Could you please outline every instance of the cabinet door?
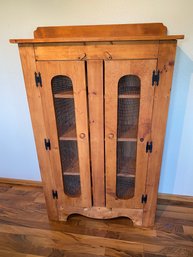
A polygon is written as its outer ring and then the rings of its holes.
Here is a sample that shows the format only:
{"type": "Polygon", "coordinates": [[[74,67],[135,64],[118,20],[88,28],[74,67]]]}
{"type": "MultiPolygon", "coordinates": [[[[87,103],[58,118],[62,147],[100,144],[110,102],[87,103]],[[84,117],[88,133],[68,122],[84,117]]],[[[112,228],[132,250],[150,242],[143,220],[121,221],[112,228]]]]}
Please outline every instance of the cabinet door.
{"type": "Polygon", "coordinates": [[[42,87],[40,88],[43,105],[47,134],[46,137],[50,139],[51,144],[51,148],[48,152],[54,175],[56,189],[54,188],[58,193],[58,198],[57,202],[58,206],[58,210],[69,212],[75,207],[87,207],[91,206],[91,195],[90,170],[88,128],[87,105],[86,91],[85,74],[85,63],[80,61],[61,61],[45,62],[37,61],[37,70],[41,73],[42,83],[42,87]]]}
{"type": "Polygon", "coordinates": [[[143,208],[141,201],[142,196],[145,192],[145,187],[149,152],[146,152],[147,143],[151,141],[151,124],[154,90],[154,86],[152,86],[152,73],[156,68],[157,60],[122,60],[120,61],[106,61],[105,64],[105,145],[106,179],[106,205],[110,208],[143,208]]]}

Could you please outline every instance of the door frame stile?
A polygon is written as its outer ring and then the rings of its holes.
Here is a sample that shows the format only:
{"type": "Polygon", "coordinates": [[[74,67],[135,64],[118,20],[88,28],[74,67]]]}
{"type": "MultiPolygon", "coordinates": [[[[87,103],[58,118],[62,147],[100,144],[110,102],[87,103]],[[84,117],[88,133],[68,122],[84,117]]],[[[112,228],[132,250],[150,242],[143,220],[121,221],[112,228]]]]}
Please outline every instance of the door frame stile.
{"type": "Polygon", "coordinates": [[[103,115],[104,111],[103,90],[103,60],[88,60],[87,63],[87,67],[88,95],[89,117],[90,140],[91,168],[92,174],[93,202],[93,206],[100,207],[105,207],[105,190],[104,177],[105,179],[104,172],[104,119],[103,115]]]}
{"type": "Polygon", "coordinates": [[[159,181],[161,168],[163,148],[164,146],[164,140],[166,128],[168,112],[169,105],[170,93],[172,85],[172,79],[175,60],[176,51],[176,47],[177,41],[173,40],[171,41],[160,41],[159,45],[158,62],[158,68],[160,72],[160,77],[159,86],[155,88],[155,93],[153,111],[152,121],[151,138],[154,143],[154,148],[153,152],[149,155],[148,166],[148,170],[146,182],[146,193],[148,196],[148,202],[144,205],[143,226],[145,227],[149,227],[154,225],[155,216],[156,212],[157,200],[159,181]]]}
{"type": "Polygon", "coordinates": [[[19,44],[19,50],[21,61],[24,78],[26,90],[30,112],[31,120],[33,128],[37,152],[39,163],[41,170],[41,175],[44,191],[44,193],[48,210],[48,215],[51,220],[58,220],[58,215],[57,200],[54,200],[52,196],[52,189],[55,188],[55,180],[52,174],[49,152],[45,150],[44,139],[47,135],[45,123],[44,111],[43,110],[41,96],[40,87],[36,87],[34,76],[34,74],[37,70],[35,59],[34,48],[33,44],[19,44]]]}

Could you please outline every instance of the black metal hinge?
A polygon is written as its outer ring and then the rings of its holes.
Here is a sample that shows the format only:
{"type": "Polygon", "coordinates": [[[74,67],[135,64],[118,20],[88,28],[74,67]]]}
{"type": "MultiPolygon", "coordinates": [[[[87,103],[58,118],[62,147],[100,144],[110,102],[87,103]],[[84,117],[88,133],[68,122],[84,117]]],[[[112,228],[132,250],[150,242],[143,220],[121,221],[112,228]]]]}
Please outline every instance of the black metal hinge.
{"type": "Polygon", "coordinates": [[[160,71],[159,70],[155,71],[154,69],[152,76],[152,86],[155,86],[153,85],[158,86],[159,85],[160,73],[160,71]]]}
{"type": "Polygon", "coordinates": [[[141,198],[141,203],[147,203],[147,194],[144,195],[144,193],[141,198]]]}
{"type": "Polygon", "coordinates": [[[150,142],[148,141],[146,145],[146,153],[150,152],[151,153],[152,153],[153,147],[153,143],[151,140],[150,142]]]}
{"type": "Polygon", "coordinates": [[[42,87],[42,83],[41,74],[39,71],[38,73],[36,72],[33,74],[35,75],[35,79],[36,87],[40,86],[41,87],[42,87]]]}
{"type": "Polygon", "coordinates": [[[58,194],[57,190],[52,190],[52,195],[53,199],[58,199],[58,194]]]}
{"type": "Polygon", "coordinates": [[[47,150],[51,150],[51,146],[50,139],[44,139],[45,149],[47,150]]]}

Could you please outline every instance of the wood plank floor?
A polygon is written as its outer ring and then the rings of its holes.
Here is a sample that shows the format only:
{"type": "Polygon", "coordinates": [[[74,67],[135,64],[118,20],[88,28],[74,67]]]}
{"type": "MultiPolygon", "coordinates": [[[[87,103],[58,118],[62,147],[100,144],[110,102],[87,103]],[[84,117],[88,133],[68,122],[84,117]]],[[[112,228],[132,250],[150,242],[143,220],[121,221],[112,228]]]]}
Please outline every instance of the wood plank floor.
{"type": "Polygon", "coordinates": [[[91,219],[76,215],[70,217],[68,221],[59,223],[55,222],[50,222],[47,217],[44,199],[41,187],[36,187],[0,184],[0,257],[98,257],[102,256],[115,257],[180,257],[193,256],[193,202],[182,199],[178,200],[159,199],[155,226],[154,229],[148,229],[134,228],[130,220],[126,218],[121,218],[104,221],[91,219]]]}

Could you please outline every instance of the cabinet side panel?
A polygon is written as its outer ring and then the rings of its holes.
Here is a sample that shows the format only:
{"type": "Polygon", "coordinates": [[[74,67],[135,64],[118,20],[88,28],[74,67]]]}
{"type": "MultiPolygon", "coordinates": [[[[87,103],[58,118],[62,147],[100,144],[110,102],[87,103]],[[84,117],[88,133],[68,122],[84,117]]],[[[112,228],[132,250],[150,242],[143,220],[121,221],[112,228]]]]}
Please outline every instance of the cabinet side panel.
{"type": "Polygon", "coordinates": [[[147,202],[144,207],[143,226],[152,226],[154,223],[156,209],[157,203],[157,197],[159,181],[161,165],[162,161],[162,155],[164,143],[164,139],[166,127],[170,94],[172,83],[172,78],[175,58],[176,46],[176,41],[171,41],[169,42],[164,41],[160,42],[158,60],[158,69],[160,72],[160,78],[159,85],[155,89],[154,105],[153,109],[152,126],[152,131],[151,135],[153,143],[153,152],[149,155],[148,170],[146,185],[146,193],[148,197],[147,202]]]}
{"type": "Polygon", "coordinates": [[[19,49],[22,66],[24,77],[27,95],[30,112],[33,129],[38,157],[43,185],[48,213],[49,218],[53,220],[58,220],[57,201],[52,198],[52,191],[55,187],[54,180],[52,176],[51,165],[50,167],[49,151],[45,150],[44,142],[44,138],[47,138],[47,134],[45,128],[44,119],[41,100],[39,88],[35,84],[34,72],[36,71],[36,66],[35,61],[34,50],[32,45],[24,45],[19,47],[19,49]]]}
{"type": "Polygon", "coordinates": [[[93,197],[93,205],[100,207],[105,206],[105,201],[104,178],[104,127],[103,104],[103,61],[99,60],[94,60],[92,61],[87,61],[88,81],[88,87],[89,109],[89,114],[90,136],[91,155],[92,175],[93,197]]]}

